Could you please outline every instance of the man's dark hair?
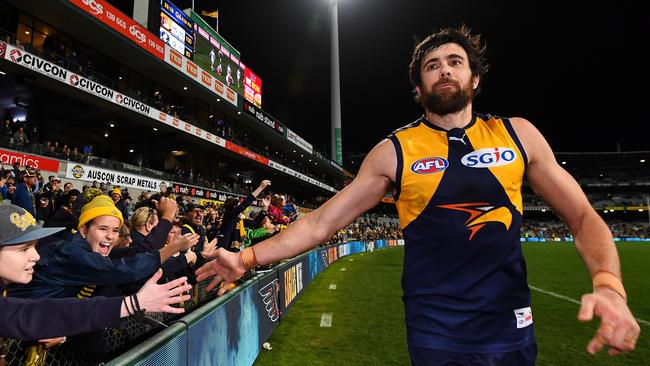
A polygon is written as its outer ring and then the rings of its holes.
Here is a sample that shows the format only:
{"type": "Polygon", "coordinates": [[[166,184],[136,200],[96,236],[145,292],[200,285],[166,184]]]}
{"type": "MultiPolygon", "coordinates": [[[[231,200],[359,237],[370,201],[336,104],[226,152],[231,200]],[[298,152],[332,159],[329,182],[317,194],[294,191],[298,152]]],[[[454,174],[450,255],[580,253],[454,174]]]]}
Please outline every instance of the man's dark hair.
{"type": "MultiPolygon", "coordinates": [[[[471,30],[465,24],[458,28],[444,28],[430,35],[421,42],[417,44],[413,52],[411,62],[409,66],[409,74],[410,80],[414,87],[421,86],[422,82],[421,77],[421,70],[422,62],[426,55],[430,52],[444,44],[453,43],[460,45],[466,52],[468,56],[470,69],[473,77],[477,76],[482,80],[489,67],[485,55],[485,44],[481,43],[480,34],[474,35],[470,33],[471,30]]],[[[480,93],[480,83],[474,94],[480,93]]],[[[419,101],[418,95],[414,90],[416,101],[419,101]]]]}

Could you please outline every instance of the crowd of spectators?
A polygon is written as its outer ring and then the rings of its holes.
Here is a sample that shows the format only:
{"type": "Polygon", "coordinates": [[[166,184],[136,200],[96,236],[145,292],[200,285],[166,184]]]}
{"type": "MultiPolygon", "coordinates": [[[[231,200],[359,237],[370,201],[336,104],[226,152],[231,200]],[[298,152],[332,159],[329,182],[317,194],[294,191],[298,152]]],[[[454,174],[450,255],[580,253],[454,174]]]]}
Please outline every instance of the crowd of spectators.
{"type": "MultiPolygon", "coordinates": [[[[104,74],[98,72],[97,67],[90,57],[79,57],[76,50],[72,46],[54,36],[46,38],[45,42],[38,48],[22,44],[11,35],[6,35],[2,38],[8,43],[12,43],[53,62],[60,66],[120,92],[175,117],[194,124],[212,134],[233,142],[250,150],[280,163],[313,178],[340,189],[340,185],[336,180],[330,179],[323,173],[318,173],[312,169],[308,159],[290,159],[280,150],[271,148],[260,139],[253,138],[253,130],[241,124],[235,124],[234,121],[210,107],[211,112],[207,118],[200,118],[195,114],[184,111],[183,103],[181,97],[170,92],[168,96],[153,81],[148,88],[143,82],[141,88],[134,89],[127,86],[126,79],[121,76],[119,71],[103,70],[104,74]]],[[[81,145],[76,148],[71,146],[69,152],[60,147],[63,151],[58,151],[59,147],[54,147],[55,152],[51,150],[51,146],[44,146],[43,152],[74,161],[86,162],[90,155],[84,155],[81,145]]],[[[199,181],[206,182],[206,187],[215,189],[219,184],[205,175],[190,171],[179,170],[177,177],[184,182],[188,180],[195,184],[199,181]]],[[[42,142],[37,138],[25,139],[12,136],[12,145],[17,146],[28,145],[27,139],[33,142],[42,142]]],[[[112,70],[121,70],[118,66],[112,70]]],[[[52,141],[52,145],[58,142],[52,141]]]]}
{"type": "MultiPolygon", "coordinates": [[[[36,169],[15,165],[1,171],[0,190],[4,199],[22,207],[30,212],[47,227],[67,227],[64,232],[38,244],[39,254],[48,267],[37,266],[34,281],[28,285],[12,285],[7,288],[9,296],[36,298],[78,296],[82,297],[127,295],[135,293],[158,266],[162,266],[164,282],[186,275],[192,282],[194,270],[213,257],[218,247],[235,252],[244,249],[280,232],[298,218],[300,210],[290,197],[265,191],[271,182],[265,181],[245,197],[231,197],[223,204],[200,205],[191,201],[190,197],[174,194],[170,188],[162,186],[159,192],[143,192],[137,197],[132,197],[126,188],[98,182],[83,187],[81,192],[74,189],[70,183],[62,184],[57,177],[51,176],[46,179],[36,169]],[[102,227],[108,227],[112,234],[100,233],[102,227]]],[[[402,234],[396,217],[377,208],[346,227],[338,231],[327,244],[354,241],[371,241],[381,239],[402,239],[402,234]]],[[[521,237],[563,240],[571,236],[569,230],[559,221],[524,220],[521,237]]],[[[631,237],[648,238],[648,223],[612,220],[608,223],[615,237],[631,237]]],[[[226,284],[216,292],[219,296],[233,288],[238,284],[226,284]]],[[[44,340],[50,348],[59,344],[61,340],[44,340]]]]}
{"type": "MultiPolygon", "coordinates": [[[[612,189],[604,191],[586,190],[587,197],[594,208],[604,208],[606,209],[614,207],[643,207],[647,206],[650,195],[642,190],[631,191],[623,191],[619,189],[612,189]]],[[[523,202],[526,210],[548,210],[551,208],[544,199],[531,193],[525,193],[523,196],[523,202]]]]}
{"type": "MultiPolygon", "coordinates": [[[[297,218],[297,208],[279,195],[261,194],[271,182],[264,181],[243,199],[236,197],[228,198],[223,205],[198,205],[166,188],[158,192],[144,192],[133,201],[127,189],[99,182],[84,187],[81,192],[72,188],[70,182],[62,186],[58,177],[50,176],[46,182],[39,171],[31,167],[15,165],[10,169],[2,169],[2,204],[12,204],[23,208],[47,227],[66,227],[63,231],[40,241],[37,248],[41,259],[36,266],[33,281],[25,284],[12,284],[6,288],[8,296],[35,299],[69,297],[118,296],[134,294],[159,266],[163,268],[163,281],[170,281],[185,276],[193,281],[195,269],[214,256],[218,247],[237,252],[277,233],[297,218]],[[247,210],[250,205],[259,199],[260,205],[257,210],[247,210]],[[13,189],[8,189],[7,180],[12,180],[13,189]]],[[[49,348],[61,343],[62,339],[41,341],[49,348]]],[[[217,294],[233,288],[236,284],[230,284],[217,294]]]]}
{"type": "Polygon", "coordinates": [[[345,228],[339,230],[327,244],[331,244],[352,241],[371,241],[381,239],[402,239],[403,235],[396,218],[381,220],[377,218],[376,214],[371,215],[365,215],[359,218],[345,228]]]}
{"type": "MultiPolygon", "coordinates": [[[[524,219],[522,225],[521,236],[524,238],[536,238],[554,241],[562,241],[573,237],[567,226],[562,222],[558,220],[554,221],[541,221],[524,219]]],[[[605,220],[612,233],[613,237],[618,238],[650,238],[650,225],[648,222],[615,220],[605,220]]]]}

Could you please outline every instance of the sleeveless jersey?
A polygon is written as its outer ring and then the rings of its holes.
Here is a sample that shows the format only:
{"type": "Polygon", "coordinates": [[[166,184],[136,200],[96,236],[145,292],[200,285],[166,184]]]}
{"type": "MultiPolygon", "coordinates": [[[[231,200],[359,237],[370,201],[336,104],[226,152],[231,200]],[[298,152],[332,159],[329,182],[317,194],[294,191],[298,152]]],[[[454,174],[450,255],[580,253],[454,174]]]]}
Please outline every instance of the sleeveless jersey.
{"type": "Polygon", "coordinates": [[[523,211],[521,188],[527,157],[508,119],[474,113],[470,122],[465,128],[455,128],[447,131],[432,124],[424,117],[396,131],[390,137],[397,152],[396,205],[405,241],[405,253],[402,283],[409,345],[462,353],[481,353],[506,352],[522,348],[534,342],[530,296],[520,241],[520,229],[523,211]]]}

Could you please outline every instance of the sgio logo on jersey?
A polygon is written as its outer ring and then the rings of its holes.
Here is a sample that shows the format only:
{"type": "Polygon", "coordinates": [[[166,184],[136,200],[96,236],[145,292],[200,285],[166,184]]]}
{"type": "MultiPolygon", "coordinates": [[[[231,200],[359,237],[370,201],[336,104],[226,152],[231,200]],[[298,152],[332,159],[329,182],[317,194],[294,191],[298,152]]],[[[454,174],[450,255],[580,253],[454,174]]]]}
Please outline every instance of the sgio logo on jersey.
{"type": "Polygon", "coordinates": [[[411,169],[414,173],[421,174],[430,174],[439,172],[444,170],[450,165],[446,159],[439,157],[426,157],[418,160],[411,165],[411,169]]]}
{"type": "Polygon", "coordinates": [[[475,168],[484,168],[501,166],[509,164],[516,160],[517,155],[513,149],[504,147],[496,147],[494,148],[487,148],[474,151],[463,156],[461,160],[462,164],[468,167],[475,168]]]}

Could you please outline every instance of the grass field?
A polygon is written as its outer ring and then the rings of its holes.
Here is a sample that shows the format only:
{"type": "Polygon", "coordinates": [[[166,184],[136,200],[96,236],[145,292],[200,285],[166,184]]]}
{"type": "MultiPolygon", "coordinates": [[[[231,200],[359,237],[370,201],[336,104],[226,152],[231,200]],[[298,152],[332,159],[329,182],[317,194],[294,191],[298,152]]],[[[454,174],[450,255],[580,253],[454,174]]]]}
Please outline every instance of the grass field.
{"type": "MultiPolygon", "coordinates": [[[[272,351],[262,350],[254,365],[408,365],[400,281],[404,248],[400,247],[344,257],[320,274],[307,289],[269,340],[273,347],[272,351]],[[332,328],[320,328],[321,314],[332,312],[332,328]],[[336,290],[328,290],[331,283],[337,284],[336,290]]],[[[532,290],[533,310],[539,351],[536,365],[650,365],[650,300],[650,289],[647,278],[650,273],[650,244],[618,244],[626,287],[630,298],[629,304],[636,317],[645,321],[641,326],[642,333],[634,353],[619,358],[611,358],[604,352],[594,357],[586,353],[586,345],[596,328],[597,323],[583,324],[576,320],[578,304],[536,290],[532,290]]],[[[528,269],[530,286],[577,300],[590,289],[590,281],[584,266],[571,243],[526,243],[524,249],[528,269]]]]}

